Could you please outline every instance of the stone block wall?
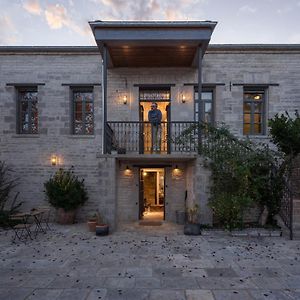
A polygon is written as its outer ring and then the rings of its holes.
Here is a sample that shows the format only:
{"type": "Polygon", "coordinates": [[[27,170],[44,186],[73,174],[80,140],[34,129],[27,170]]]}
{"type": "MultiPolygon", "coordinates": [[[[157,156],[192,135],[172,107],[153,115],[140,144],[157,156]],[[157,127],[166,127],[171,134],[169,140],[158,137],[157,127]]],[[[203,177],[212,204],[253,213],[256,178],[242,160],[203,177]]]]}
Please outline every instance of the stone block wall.
{"type": "MultiPolygon", "coordinates": [[[[91,53],[45,53],[25,53],[21,54],[9,53],[0,56],[0,159],[6,162],[14,171],[15,176],[19,178],[20,184],[16,187],[15,192],[20,192],[19,200],[24,202],[22,209],[27,210],[40,205],[45,205],[44,183],[60,167],[68,168],[74,165],[74,171],[80,178],[84,178],[88,190],[89,200],[83,208],[79,210],[78,219],[83,221],[88,213],[98,208],[99,200],[101,193],[101,181],[105,180],[106,176],[101,174],[96,155],[101,152],[102,140],[102,125],[101,121],[102,107],[101,86],[94,86],[95,128],[95,134],[91,136],[76,136],[71,134],[70,88],[61,84],[83,84],[100,83],[101,73],[100,57],[91,53]],[[13,86],[7,86],[6,83],[43,83],[38,88],[39,134],[35,135],[17,134],[16,126],[17,122],[17,89],[13,86]],[[52,166],[50,160],[54,153],[58,158],[58,166],[52,166]]],[[[108,205],[103,202],[104,205],[99,205],[100,210],[108,205]]],[[[111,213],[111,207],[106,208],[111,213]]]]}
{"type": "MultiPolygon", "coordinates": [[[[58,167],[75,167],[75,171],[80,177],[84,177],[90,196],[88,203],[79,211],[79,219],[84,220],[87,214],[98,208],[114,227],[117,217],[132,219],[137,217],[136,199],[138,201],[138,171],[133,169],[133,176],[121,179],[122,167],[112,158],[101,156],[102,142],[102,107],[101,86],[94,86],[95,132],[94,136],[75,136],[71,134],[70,88],[61,84],[84,84],[101,83],[101,57],[97,52],[88,50],[76,51],[39,52],[34,49],[30,52],[0,52],[0,160],[6,161],[15,171],[16,176],[20,178],[20,184],[16,189],[20,194],[20,200],[24,201],[24,210],[44,203],[43,184],[58,167]],[[43,83],[38,86],[39,116],[39,135],[17,135],[16,124],[16,89],[6,83],[43,83]],[[53,154],[59,156],[59,165],[55,167],[51,166],[50,159],[53,154]],[[126,206],[129,197],[132,207],[126,206]],[[121,192],[127,189],[126,194],[121,192]]],[[[260,84],[277,83],[268,87],[268,95],[266,119],[286,110],[292,112],[300,106],[300,86],[299,81],[300,51],[277,50],[271,51],[234,51],[211,47],[204,56],[203,65],[203,83],[222,83],[215,87],[215,118],[217,122],[225,122],[235,134],[242,135],[243,113],[243,86],[233,84],[260,84]]],[[[193,87],[184,83],[197,83],[197,70],[192,68],[142,68],[138,69],[121,68],[108,70],[108,120],[139,120],[138,87],[134,84],[175,84],[171,89],[171,117],[173,121],[190,121],[194,119],[193,87]],[[124,92],[128,97],[128,105],[121,103],[124,92]],[[186,104],[181,103],[181,92],[186,94],[186,104]]],[[[185,191],[188,190],[188,197],[200,200],[203,223],[211,223],[211,212],[206,206],[209,190],[209,171],[201,166],[201,158],[194,162],[178,164],[183,173],[179,176],[172,175],[172,168],[167,169],[166,178],[168,187],[165,192],[171,200],[168,213],[170,220],[175,220],[175,210],[183,208],[185,191]]]]}
{"type": "Polygon", "coordinates": [[[209,198],[210,190],[210,175],[211,173],[209,169],[205,167],[204,160],[200,157],[195,160],[188,163],[188,172],[187,176],[188,188],[188,192],[187,207],[192,207],[194,203],[199,205],[200,211],[200,224],[212,224],[212,213],[211,209],[207,206],[209,198]]]}

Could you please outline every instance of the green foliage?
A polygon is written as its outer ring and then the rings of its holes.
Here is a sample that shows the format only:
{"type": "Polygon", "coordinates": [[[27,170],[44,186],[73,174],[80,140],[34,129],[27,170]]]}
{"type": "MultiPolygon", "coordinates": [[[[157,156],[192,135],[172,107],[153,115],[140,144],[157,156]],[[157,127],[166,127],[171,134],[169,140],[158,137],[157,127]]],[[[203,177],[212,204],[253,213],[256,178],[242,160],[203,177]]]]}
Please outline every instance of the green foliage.
{"type": "Polygon", "coordinates": [[[54,176],[44,183],[45,191],[47,197],[50,204],[56,208],[62,208],[66,211],[74,210],[85,203],[88,199],[87,192],[84,185],[84,179],[80,181],[74,173],[72,168],[68,170],[60,169],[56,172],[54,176]]]}
{"type": "Polygon", "coordinates": [[[214,199],[210,202],[210,206],[213,210],[219,221],[226,229],[231,230],[235,228],[241,228],[243,225],[243,213],[245,208],[250,206],[252,202],[251,198],[247,196],[243,196],[231,195],[227,193],[221,193],[216,195],[215,195],[214,199]]]}
{"type": "Polygon", "coordinates": [[[207,165],[211,170],[211,177],[212,181],[209,205],[212,208],[217,219],[225,228],[231,229],[242,226],[243,222],[243,216],[246,209],[256,204],[262,207],[266,205],[269,211],[270,219],[279,211],[280,203],[283,187],[283,178],[284,169],[281,165],[278,155],[266,146],[253,144],[248,140],[239,140],[231,134],[225,126],[218,128],[213,127],[208,124],[193,125],[177,138],[175,142],[183,145],[193,142],[197,145],[196,140],[200,129],[202,142],[198,148],[199,154],[207,158],[207,165]]]}
{"type": "Polygon", "coordinates": [[[16,203],[19,193],[16,194],[11,202],[12,203],[9,203],[10,195],[12,191],[18,184],[18,179],[11,176],[12,170],[8,168],[4,162],[0,161],[0,226],[7,226],[8,224],[9,215],[10,215],[16,212],[18,208],[22,205],[22,202],[16,203]]]}
{"type": "Polygon", "coordinates": [[[295,114],[295,118],[291,118],[288,112],[280,115],[276,114],[274,118],[269,120],[270,132],[272,137],[272,141],[276,144],[281,151],[287,155],[293,157],[297,156],[300,152],[300,117],[298,112],[296,109],[295,114]]]}
{"type": "Polygon", "coordinates": [[[187,209],[187,214],[188,222],[192,224],[196,224],[200,221],[198,220],[199,218],[199,206],[198,204],[194,204],[192,207],[188,208],[187,209]]]}

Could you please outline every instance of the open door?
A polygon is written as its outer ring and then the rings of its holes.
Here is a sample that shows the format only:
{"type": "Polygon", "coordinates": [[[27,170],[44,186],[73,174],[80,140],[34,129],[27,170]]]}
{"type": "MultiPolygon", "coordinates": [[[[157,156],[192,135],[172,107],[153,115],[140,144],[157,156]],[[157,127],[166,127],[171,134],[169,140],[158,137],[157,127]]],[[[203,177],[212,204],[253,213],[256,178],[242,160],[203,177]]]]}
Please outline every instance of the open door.
{"type": "Polygon", "coordinates": [[[161,221],[165,219],[165,168],[151,168],[147,167],[140,170],[139,199],[139,220],[157,221],[161,221]]]}

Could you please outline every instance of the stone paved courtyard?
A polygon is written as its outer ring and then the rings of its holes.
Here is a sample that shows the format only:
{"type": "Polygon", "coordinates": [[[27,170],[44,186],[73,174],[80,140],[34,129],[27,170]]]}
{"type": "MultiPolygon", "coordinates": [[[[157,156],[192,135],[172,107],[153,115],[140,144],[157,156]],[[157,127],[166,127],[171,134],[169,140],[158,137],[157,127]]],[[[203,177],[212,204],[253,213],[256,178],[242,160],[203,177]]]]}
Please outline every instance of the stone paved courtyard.
{"type": "Polygon", "coordinates": [[[45,234],[40,233],[36,240],[25,243],[11,244],[11,231],[0,231],[0,250],[1,254],[0,275],[0,299],[40,299],[44,300],[51,299],[150,299],[169,300],[182,299],[229,300],[242,299],[300,299],[300,241],[290,241],[284,238],[270,237],[266,238],[232,237],[215,234],[208,236],[187,237],[182,234],[182,226],[165,224],[161,226],[125,226],[107,237],[97,237],[88,231],[84,223],[68,226],[52,225],[53,230],[45,234]]]}

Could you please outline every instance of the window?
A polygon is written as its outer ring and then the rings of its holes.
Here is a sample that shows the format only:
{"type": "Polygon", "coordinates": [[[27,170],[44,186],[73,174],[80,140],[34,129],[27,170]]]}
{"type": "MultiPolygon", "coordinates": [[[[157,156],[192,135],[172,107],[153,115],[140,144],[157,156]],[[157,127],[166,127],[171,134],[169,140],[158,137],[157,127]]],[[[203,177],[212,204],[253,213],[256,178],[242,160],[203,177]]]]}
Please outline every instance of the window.
{"type": "Polygon", "coordinates": [[[37,87],[33,88],[18,88],[18,108],[19,116],[18,121],[19,119],[18,133],[23,134],[38,134],[38,98],[37,87]]]}
{"type": "Polygon", "coordinates": [[[265,116],[264,118],[265,104],[265,90],[261,89],[254,89],[244,88],[243,105],[243,135],[260,135],[264,134],[264,130],[265,126],[264,122],[265,116]]]}
{"type": "Polygon", "coordinates": [[[140,89],[139,93],[139,97],[140,101],[170,101],[170,89],[155,88],[153,89],[140,89]]]}
{"type": "Polygon", "coordinates": [[[198,90],[199,89],[195,88],[195,93],[194,97],[195,101],[195,121],[199,121],[199,112],[200,108],[204,113],[203,117],[205,122],[212,124],[214,123],[214,111],[213,107],[214,91],[213,89],[209,89],[203,88],[202,90],[201,97],[201,101],[199,101],[198,96],[198,90]]]}
{"type": "Polygon", "coordinates": [[[90,89],[72,89],[73,111],[73,133],[76,135],[90,135],[94,134],[94,107],[93,94],[93,90],[89,88],[90,89]]]}

